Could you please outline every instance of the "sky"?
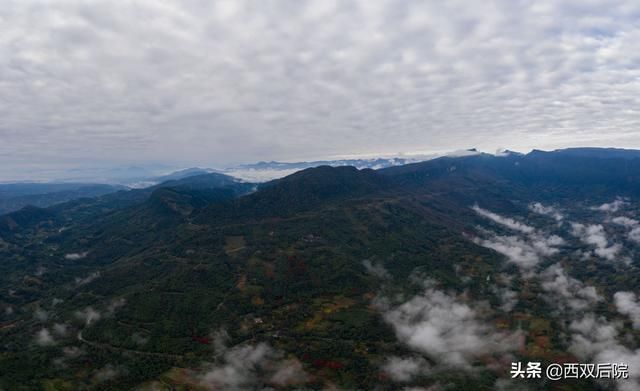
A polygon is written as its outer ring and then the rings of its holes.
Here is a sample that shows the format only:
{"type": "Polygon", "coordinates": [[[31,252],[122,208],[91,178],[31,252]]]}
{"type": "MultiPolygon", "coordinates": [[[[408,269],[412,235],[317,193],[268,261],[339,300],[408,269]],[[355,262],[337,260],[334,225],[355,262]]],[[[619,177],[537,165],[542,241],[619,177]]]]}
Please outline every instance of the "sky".
{"type": "Polygon", "coordinates": [[[404,1],[368,0],[338,1],[241,1],[182,0],[170,1],[6,0],[0,8],[0,179],[15,178],[41,172],[92,166],[122,166],[147,163],[181,166],[221,167],[264,160],[298,161],[339,157],[426,153],[476,147],[489,153],[501,147],[521,151],[579,146],[640,147],[640,2],[605,0],[404,1]]]}

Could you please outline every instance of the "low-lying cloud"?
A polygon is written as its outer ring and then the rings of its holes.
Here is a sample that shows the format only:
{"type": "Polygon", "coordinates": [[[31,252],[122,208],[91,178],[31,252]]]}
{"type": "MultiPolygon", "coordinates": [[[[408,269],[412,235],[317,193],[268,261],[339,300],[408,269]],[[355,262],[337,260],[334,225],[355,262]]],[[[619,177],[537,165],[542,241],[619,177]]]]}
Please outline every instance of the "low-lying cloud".
{"type": "Polygon", "coordinates": [[[557,221],[560,222],[565,218],[555,207],[551,206],[546,206],[538,202],[534,202],[529,205],[529,209],[535,213],[552,217],[557,221]]]}
{"type": "Polygon", "coordinates": [[[564,310],[568,308],[577,311],[583,310],[603,299],[593,286],[586,286],[581,282],[569,276],[563,268],[558,264],[554,264],[547,269],[540,275],[542,288],[547,292],[547,300],[564,310]]]}
{"type": "Polygon", "coordinates": [[[36,334],[36,344],[40,346],[50,346],[55,345],[55,341],[49,330],[46,328],[41,328],[36,334]]]}
{"type": "Polygon", "coordinates": [[[640,303],[635,293],[631,292],[617,292],[614,296],[614,301],[618,312],[628,316],[632,322],[634,329],[640,330],[640,303]]]}
{"type": "Polygon", "coordinates": [[[385,321],[392,326],[398,339],[412,349],[425,355],[439,364],[446,367],[470,368],[472,360],[480,355],[505,353],[515,349],[517,344],[515,334],[500,333],[481,321],[475,311],[467,304],[460,302],[454,297],[432,287],[427,287],[424,292],[397,306],[392,306],[381,299],[377,303],[383,311],[385,321]]]}
{"type": "Polygon", "coordinates": [[[82,278],[78,277],[75,278],[75,282],[77,286],[85,285],[95,280],[101,276],[101,273],[98,271],[95,272],[90,274],[86,277],[82,278]]]}
{"type": "Polygon", "coordinates": [[[264,342],[256,345],[247,345],[234,347],[225,352],[220,363],[210,365],[205,372],[199,375],[199,385],[207,389],[216,390],[221,389],[250,390],[258,388],[262,385],[269,384],[279,386],[292,386],[304,384],[310,379],[309,375],[305,372],[300,362],[293,358],[286,359],[283,353],[274,349],[264,342]]]}
{"type": "Polygon", "coordinates": [[[626,203],[622,198],[618,197],[613,202],[609,203],[605,203],[599,206],[595,207],[592,208],[592,209],[601,211],[606,212],[614,213],[619,211],[626,203]]]}
{"type": "Polygon", "coordinates": [[[126,374],[126,369],[122,366],[115,365],[111,364],[107,364],[95,372],[93,377],[96,382],[104,382],[113,380],[125,374],[126,374]]]}
{"type": "Polygon", "coordinates": [[[115,312],[126,304],[126,299],[124,298],[119,298],[112,300],[108,305],[104,314],[108,317],[113,316],[115,312]]]}
{"type": "Polygon", "coordinates": [[[87,354],[85,347],[70,346],[66,346],[62,348],[62,355],[52,361],[57,366],[63,368],[67,368],[70,361],[76,360],[87,354]]]}
{"type": "Polygon", "coordinates": [[[523,269],[531,269],[537,265],[540,261],[540,256],[533,246],[516,236],[501,236],[497,235],[488,239],[483,239],[475,238],[474,242],[484,247],[492,249],[497,252],[506,256],[508,260],[514,263],[523,269]]]}
{"type": "Polygon", "coordinates": [[[427,374],[431,371],[431,367],[427,361],[422,357],[390,357],[385,363],[381,369],[393,380],[397,382],[408,382],[412,380],[417,376],[427,374]]]}
{"type": "Polygon", "coordinates": [[[84,309],[80,311],[76,311],[75,315],[77,319],[84,321],[85,326],[89,326],[99,320],[103,318],[108,318],[114,316],[116,311],[122,307],[126,304],[126,298],[118,298],[112,300],[100,311],[96,310],[91,306],[89,306],[84,309]]]}
{"type": "Polygon", "coordinates": [[[64,323],[55,323],[52,328],[55,335],[56,335],[60,337],[64,337],[68,335],[69,331],[69,325],[64,323]]]}
{"type": "Polygon", "coordinates": [[[605,232],[604,227],[600,224],[585,225],[580,223],[572,223],[572,234],[580,239],[584,243],[590,245],[595,246],[594,253],[598,256],[610,260],[614,260],[622,248],[621,244],[615,243],[610,245],[605,232]]]}
{"type": "Polygon", "coordinates": [[[389,273],[382,264],[377,262],[373,262],[367,259],[363,261],[363,265],[368,273],[379,278],[383,279],[387,279],[391,277],[389,273]]]}
{"type": "Polygon", "coordinates": [[[629,379],[622,379],[616,383],[617,389],[623,391],[635,391],[640,389],[640,350],[631,350],[618,342],[621,326],[620,322],[610,322],[603,317],[599,317],[592,313],[587,313],[580,319],[573,321],[570,326],[572,334],[569,350],[580,359],[593,363],[622,363],[628,365],[629,379]]]}
{"type": "Polygon", "coordinates": [[[640,243],[640,221],[624,216],[619,216],[612,219],[611,221],[616,224],[621,225],[630,229],[628,233],[628,239],[632,241],[640,243]]]}
{"type": "Polygon", "coordinates": [[[145,345],[149,340],[149,338],[143,334],[141,333],[133,333],[131,336],[132,341],[136,344],[139,345],[145,345]]]}
{"type": "Polygon", "coordinates": [[[508,312],[512,311],[515,306],[518,302],[518,293],[510,289],[503,288],[496,291],[496,292],[499,297],[501,301],[500,310],[505,311],[503,312],[508,312]]]}
{"type": "Polygon", "coordinates": [[[34,318],[38,321],[42,323],[47,321],[49,317],[49,313],[45,310],[40,308],[37,308],[34,312],[34,318]]]}
{"type": "Polygon", "coordinates": [[[543,257],[547,257],[555,254],[559,251],[558,247],[562,246],[566,242],[562,238],[556,235],[550,235],[537,230],[535,228],[515,220],[481,208],[476,205],[472,209],[481,215],[495,222],[516,232],[520,236],[510,235],[511,236],[493,234],[488,238],[475,238],[474,242],[484,247],[489,248],[506,256],[508,260],[519,266],[524,272],[528,273],[536,266],[537,266],[543,257]]]}
{"type": "Polygon", "coordinates": [[[535,228],[508,217],[505,217],[490,211],[482,208],[475,204],[472,208],[475,212],[482,216],[487,218],[498,224],[502,225],[516,231],[519,231],[526,234],[533,233],[535,228]]]}
{"type": "Polygon", "coordinates": [[[101,319],[101,313],[93,309],[90,305],[83,310],[74,312],[76,317],[84,322],[86,326],[89,326],[95,322],[101,319]]]}
{"type": "Polygon", "coordinates": [[[68,260],[78,260],[84,258],[88,255],[88,252],[82,252],[80,253],[69,253],[65,255],[65,259],[68,260]]]}

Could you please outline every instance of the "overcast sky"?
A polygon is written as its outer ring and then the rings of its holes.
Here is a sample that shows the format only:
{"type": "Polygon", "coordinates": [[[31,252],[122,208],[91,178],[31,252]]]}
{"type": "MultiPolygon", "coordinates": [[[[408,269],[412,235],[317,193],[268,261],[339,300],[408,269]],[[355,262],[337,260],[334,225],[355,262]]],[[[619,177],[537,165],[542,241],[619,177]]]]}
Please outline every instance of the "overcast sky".
{"type": "Polygon", "coordinates": [[[224,166],[267,159],[298,160],[348,156],[441,151],[475,147],[489,152],[501,147],[523,151],[578,145],[640,147],[640,2],[632,0],[520,1],[385,1],[379,0],[343,1],[215,1],[205,0],[147,1],[7,0],[0,7],[0,177],[47,168],[158,162],[182,165],[224,166]]]}

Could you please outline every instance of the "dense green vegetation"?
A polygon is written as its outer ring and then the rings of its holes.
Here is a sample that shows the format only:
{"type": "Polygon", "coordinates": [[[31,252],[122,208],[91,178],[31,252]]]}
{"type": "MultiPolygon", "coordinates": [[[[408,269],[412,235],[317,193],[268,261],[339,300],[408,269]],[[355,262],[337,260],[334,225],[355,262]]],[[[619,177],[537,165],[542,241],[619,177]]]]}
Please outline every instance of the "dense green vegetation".
{"type": "MultiPolygon", "coordinates": [[[[318,389],[330,385],[348,389],[395,389],[399,386],[380,369],[388,357],[414,354],[398,339],[376,305],[376,297],[409,297],[422,291],[422,285],[409,283],[414,276],[435,280],[443,290],[453,292],[471,303],[489,302],[488,308],[477,309],[497,328],[524,331],[524,346],[515,353],[518,359],[551,362],[567,356],[568,341],[559,334],[565,321],[541,296],[540,282],[525,280],[503,256],[470,240],[481,228],[502,231],[469,208],[474,204],[506,214],[517,214],[536,227],[553,227],[554,221],[526,209],[531,201],[553,202],[577,220],[598,222],[599,217],[589,206],[621,196],[638,196],[640,173],[637,161],[533,153],[529,156],[448,158],[378,171],[323,167],[310,169],[264,185],[248,196],[253,186],[210,174],[163,184],[154,188],[73,201],[45,209],[31,207],[0,217],[0,389],[129,389],[144,385],[197,388],[198,370],[220,358],[215,335],[224,330],[228,337],[227,346],[234,347],[264,342],[300,362],[310,377],[305,386],[318,389]],[[491,279],[500,273],[512,276],[511,288],[519,294],[514,309],[502,310],[491,279]],[[365,261],[383,265],[389,276],[381,277],[366,271],[365,261]],[[44,327],[51,333],[51,340],[37,337],[44,327]]],[[[574,252],[584,246],[559,228],[550,228],[567,239],[567,245],[547,263],[561,262],[575,278],[596,287],[608,299],[617,291],[638,287],[638,273],[620,273],[620,266],[591,259],[573,263],[574,252]]],[[[449,384],[455,389],[492,389],[510,363],[493,368],[479,357],[472,372],[457,369],[418,376],[411,385],[449,384]]],[[[597,388],[594,383],[565,382],[562,390],[597,388]]],[[[617,317],[606,301],[597,306],[597,312],[617,317]]],[[[630,243],[624,249],[635,263],[636,248],[630,243]]],[[[553,385],[528,382],[542,388],[553,385]]],[[[628,213],[638,211],[634,203],[628,213]]]]}

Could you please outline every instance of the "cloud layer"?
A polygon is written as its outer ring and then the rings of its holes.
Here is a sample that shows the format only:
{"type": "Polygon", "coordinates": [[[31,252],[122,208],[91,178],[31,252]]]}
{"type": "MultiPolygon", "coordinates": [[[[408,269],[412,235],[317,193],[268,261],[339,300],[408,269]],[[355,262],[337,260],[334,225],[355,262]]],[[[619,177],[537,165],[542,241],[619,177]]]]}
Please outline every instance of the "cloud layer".
{"type": "Polygon", "coordinates": [[[621,292],[623,291],[615,293],[614,298],[615,303],[617,310],[621,313],[629,316],[635,329],[640,329],[640,304],[634,292],[621,292]]]}
{"type": "Polygon", "coordinates": [[[199,385],[207,389],[215,390],[222,389],[246,390],[261,389],[260,385],[290,386],[304,384],[310,379],[309,375],[305,372],[300,362],[293,358],[283,358],[284,354],[265,343],[261,343],[254,345],[238,346],[225,351],[220,363],[209,366],[206,371],[198,376],[199,385]]]}
{"type": "Polygon", "coordinates": [[[592,363],[623,363],[628,365],[629,375],[629,379],[619,380],[616,384],[617,389],[621,391],[632,391],[640,389],[640,349],[633,350],[625,346],[618,342],[621,326],[619,322],[612,322],[607,320],[603,317],[598,317],[592,313],[587,313],[580,319],[573,321],[570,326],[570,330],[573,332],[571,344],[569,350],[582,360],[587,360],[592,363]]]}
{"type": "Polygon", "coordinates": [[[556,221],[561,222],[564,218],[563,214],[554,207],[552,206],[546,206],[538,202],[534,202],[529,205],[529,209],[537,214],[546,215],[554,218],[556,221]]]}
{"type": "Polygon", "coordinates": [[[558,264],[554,264],[547,269],[540,275],[542,288],[547,292],[547,300],[560,310],[565,310],[568,308],[577,311],[583,310],[603,299],[593,286],[586,286],[581,282],[569,276],[563,268],[558,264]]]}
{"type": "MultiPolygon", "coordinates": [[[[497,355],[517,349],[517,340],[514,334],[500,333],[482,321],[469,305],[442,291],[428,286],[424,293],[416,296],[397,306],[391,306],[385,309],[384,318],[394,328],[397,338],[415,351],[422,353],[440,365],[468,369],[473,359],[483,355],[497,355]]],[[[386,369],[398,379],[409,378],[419,370],[424,370],[425,364],[412,359],[400,359],[394,358],[386,364],[386,369]]],[[[381,307],[387,306],[383,301],[381,307]]]]}
{"type": "Polygon", "coordinates": [[[527,274],[544,258],[555,254],[559,251],[559,247],[565,243],[564,239],[556,235],[551,235],[541,231],[537,230],[533,227],[518,221],[512,218],[503,216],[493,212],[486,210],[476,205],[471,208],[482,216],[514,232],[517,235],[499,235],[492,232],[485,232],[491,236],[487,238],[474,238],[475,243],[485,247],[489,248],[506,256],[508,260],[516,264],[521,270],[527,274]]]}
{"type": "Polygon", "coordinates": [[[622,246],[618,243],[614,243],[610,244],[603,226],[600,224],[585,225],[580,223],[572,223],[572,234],[580,239],[584,244],[595,246],[594,253],[598,256],[610,260],[615,260],[618,253],[622,250],[622,246]]]}
{"type": "Polygon", "coordinates": [[[621,0],[520,1],[498,0],[485,3],[458,0],[445,2],[337,1],[173,1],[133,0],[124,2],[67,0],[53,2],[10,0],[0,9],[0,102],[0,178],[6,179],[21,172],[76,166],[81,162],[107,163],[149,160],[215,164],[266,159],[292,159],[421,150],[450,150],[475,146],[489,151],[505,145],[516,149],[560,147],[571,144],[637,146],[640,45],[639,4],[621,0]]]}

